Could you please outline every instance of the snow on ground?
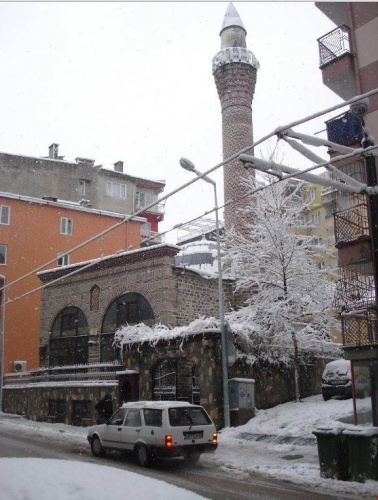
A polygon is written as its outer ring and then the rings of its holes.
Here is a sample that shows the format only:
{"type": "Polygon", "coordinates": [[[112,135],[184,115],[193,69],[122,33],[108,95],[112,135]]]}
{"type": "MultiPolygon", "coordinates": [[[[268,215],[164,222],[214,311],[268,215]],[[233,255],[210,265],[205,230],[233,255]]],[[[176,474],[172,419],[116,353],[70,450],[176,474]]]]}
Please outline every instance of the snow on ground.
{"type": "MultiPolygon", "coordinates": [[[[324,401],[319,395],[306,398],[300,403],[291,402],[266,410],[259,410],[256,416],[243,426],[221,430],[219,437],[219,446],[215,453],[202,455],[200,463],[204,467],[218,468],[240,478],[247,477],[251,474],[259,474],[265,478],[282,479],[292,483],[346,495],[351,498],[376,498],[378,494],[378,482],[369,480],[364,483],[320,478],[320,474],[316,440],[312,432],[318,426],[353,426],[349,424],[340,423],[339,419],[352,421],[352,400],[334,400],[324,401]]],[[[50,466],[56,479],[53,483],[55,500],[65,499],[69,496],[71,500],[86,500],[87,496],[93,500],[104,497],[104,475],[99,465],[77,462],[63,462],[68,471],[62,471],[62,461],[48,460],[49,474],[50,466]],[[66,478],[70,476],[70,485],[66,484],[66,478]],[[79,483],[81,476],[85,478],[83,484],[79,483]]],[[[30,489],[30,496],[23,496],[21,489],[29,484],[36,486],[38,482],[29,478],[46,476],[46,462],[41,459],[9,459],[1,458],[0,463],[0,484],[1,490],[13,475],[19,477],[8,496],[1,495],[2,500],[44,500],[51,497],[42,497],[36,490],[30,489]],[[27,479],[21,481],[21,476],[27,479]]],[[[52,424],[32,422],[18,416],[0,414],[0,429],[8,429],[31,435],[37,435],[52,441],[66,441],[89,450],[86,437],[88,429],[60,424],[52,424]]],[[[147,478],[130,472],[111,469],[105,472],[107,476],[112,470],[117,477],[106,483],[121,486],[112,490],[112,499],[117,500],[115,493],[124,491],[122,484],[124,480],[129,494],[130,483],[138,489],[138,498],[147,498],[139,485],[144,485],[147,478]]],[[[171,498],[200,498],[181,489],[178,497],[175,488],[163,483],[162,490],[167,500],[171,498]]],[[[159,499],[160,484],[146,486],[150,496],[151,488],[157,494],[153,497],[159,499]]],[[[369,408],[370,400],[360,400],[359,407],[369,408]]]]}
{"type": "Polygon", "coordinates": [[[94,464],[64,460],[58,460],[31,458],[0,458],[0,470],[1,500],[8,500],[59,500],[102,500],[106,499],[119,500],[127,498],[150,499],[152,491],[154,500],[195,500],[204,498],[193,493],[161,481],[124,470],[94,464]]]}

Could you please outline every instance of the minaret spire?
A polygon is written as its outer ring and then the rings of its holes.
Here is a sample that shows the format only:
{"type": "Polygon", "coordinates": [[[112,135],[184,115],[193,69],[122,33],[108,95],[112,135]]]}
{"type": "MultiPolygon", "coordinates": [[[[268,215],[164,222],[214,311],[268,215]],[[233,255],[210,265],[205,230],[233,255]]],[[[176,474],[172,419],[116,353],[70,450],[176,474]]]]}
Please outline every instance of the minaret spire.
{"type": "Polygon", "coordinates": [[[222,27],[220,34],[221,35],[223,30],[230,27],[235,27],[242,28],[244,31],[246,36],[247,33],[245,29],[242,21],[237,11],[232,2],[231,1],[228,5],[225,15],[222,27]]]}
{"type": "MultiPolygon", "coordinates": [[[[259,62],[251,51],[246,48],[246,30],[240,17],[232,2],[228,5],[220,33],[221,41],[221,49],[213,59],[213,74],[221,104],[222,112],[223,158],[227,158],[253,143],[252,114],[252,101],[254,93],[259,62]]],[[[243,185],[245,178],[249,175],[239,161],[236,159],[223,166],[224,178],[224,201],[235,200],[236,202],[225,207],[225,226],[226,230],[232,227],[241,230],[241,216],[237,210],[250,204],[251,200],[243,195],[247,193],[247,187],[243,185]]]]}

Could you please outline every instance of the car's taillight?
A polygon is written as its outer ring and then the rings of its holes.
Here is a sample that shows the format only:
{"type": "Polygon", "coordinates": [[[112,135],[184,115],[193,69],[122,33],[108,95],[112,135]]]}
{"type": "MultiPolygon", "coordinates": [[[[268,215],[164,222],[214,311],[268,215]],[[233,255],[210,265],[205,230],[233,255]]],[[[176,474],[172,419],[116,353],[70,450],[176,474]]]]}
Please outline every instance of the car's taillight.
{"type": "Polygon", "coordinates": [[[165,438],[165,445],[167,448],[171,448],[173,445],[172,439],[172,435],[166,435],[165,438]]]}
{"type": "Polygon", "coordinates": [[[217,444],[217,432],[215,432],[213,433],[212,444],[217,444]]]}

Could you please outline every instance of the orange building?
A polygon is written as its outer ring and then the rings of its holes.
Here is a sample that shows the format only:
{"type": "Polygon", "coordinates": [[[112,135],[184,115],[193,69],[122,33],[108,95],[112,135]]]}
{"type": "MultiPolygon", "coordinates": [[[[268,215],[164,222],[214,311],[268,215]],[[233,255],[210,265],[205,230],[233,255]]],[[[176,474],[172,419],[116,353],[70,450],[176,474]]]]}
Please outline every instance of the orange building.
{"type": "Polygon", "coordinates": [[[139,248],[141,239],[140,226],[146,219],[139,217],[125,223],[67,255],[60,256],[122,221],[125,215],[88,208],[77,203],[59,201],[55,199],[40,199],[0,192],[0,305],[0,328],[2,344],[3,373],[39,368],[40,312],[40,291],[30,292],[40,287],[41,283],[35,272],[50,261],[44,269],[54,268],[61,265],[68,265],[107,255],[132,248],[139,248]]]}

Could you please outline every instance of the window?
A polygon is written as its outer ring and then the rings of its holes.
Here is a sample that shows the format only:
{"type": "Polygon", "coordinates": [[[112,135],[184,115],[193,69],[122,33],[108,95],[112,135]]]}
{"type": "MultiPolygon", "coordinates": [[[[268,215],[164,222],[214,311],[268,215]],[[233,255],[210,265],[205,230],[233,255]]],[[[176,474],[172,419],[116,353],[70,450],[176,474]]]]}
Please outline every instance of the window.
{"type": "Polygon", "coordinates": [[[62,255],[62,253],[58,253],[57,265],[60,266],[65,266],[70,264],[70,258],[69,254],[65,255],[62,255]]]}
{"type": "Polygon", "coordinates": [[[95,285],[91,288],[90,295],[90,310],[93,311],[97,311],[100,309],[99,308],[100,288],[96,285],[95,285]]]}
{"type": "Polygon", "coordinates": [[[209,417],[206,413],[203,408],[197,408],[188,406],[188,407],[169,408],[168,411],[170,425],[174,427],[204,425],[210,425],[211,421],[209,417]]]}
{"type": "Polygon", "coordinates": [[[136,194],[135,201],[136,209],[140,209],[145,207],[158,200],[158,196],[157,193],[150,191],[137,191],[136,194]]]}
{"type": "Polygon", "coordinates": [[[110,181],[107,181],[106,186],[106,195],[117,198],[121,198],[125,199],[126,197],[126,185],[110,181]]]}
{"type": "Polygon", "coordinates": [[[316,196],[316,191],[315,189],[311,189],[309,192],[309,201],[312,202],[315,200],[316,196]]]}
{"type": "Polygon", "coordinates": [[[134,427],[140,427],[141,425],[140,409],[130,409],[128,413],[124,424],[125,426],[134,427]]]}
{"type": "Polygon", "coordinates": [[[61,217],[61,231],[60,229],[61,234],[70,235],[72,235],[72,231],[73,223],[72,219],[64,217],[61,217]]]}
{"type": "Polygon", "coordinates": [[[300,215],[298,217],[297,215],[296,222],[298,226],[302,226],[305,225],[305,217],[300,215]]]}
{"type": "Polygon", "coordinates": [[[64,309],[58,314],[53,323],[50,339],[50,366],[61,366],[88,363],[88,341],[89,329],[87,321],[82,311],[76,307],[72,306],[64,309]]]}
{"type": "Polygon", "coordinates": [[[313,225],[318,225],[320,222],[320,212],[316,212],[315,214],[311,215],[311,221],[313,225]]]}
{"type": "Polygon", "coordinates": [[[322,238],[320,237],[315,237],[313,241],[313,244],[317,246],[323,245],[322,244],[322,238]]]}
{"type": "Polygon", "coordinates": [[[141,236],[146,236],[146,237],[151,235],[151,223],[149,222],[145,222],[141,223],[141,236]]]}
{"type": "Polygon", "coordinates": [[[0,205],[0,224],[8,225],[10,220],[10,207],[5,205],[0,205]]]}
{"type": "Polygon", "coordinates": [[[81,196],[85,196],[86,192],[86,181],[82,179],[80,179],[78,185],[78,194],[81,196]]]}
{"type": "Polygon", "coordinates": [[[101,344],[101,362],[106,362],[116,360],[116,354],[113,347],[114,333],[120,326],[137,324],[142,322],[149,326],[154,324],[154,313],[149,303],[142,295],[135,293],[128,293],[116,298],[109,306],[105,314],[102,327],[101,344]]]}
{"type": "Polygon", "coordinates": [[[7,246],[5,245],[0,244],[0,265],[6,265],[7,263],[7,246]]]}
{"type": "Polygon", "coordinates": [[[162,410],[156,409],[145,409],[143,410],[145,425],[148,426],[162,427],[162,410]]]}
{"type": "Polygon", "coordinates": [[[127,409],[125,408],[122,408],[118,409],[108,422],[108,425],[115,425],[117,426],[122,425],[123,422],[126,414],[127,413],[127,409]]]}

